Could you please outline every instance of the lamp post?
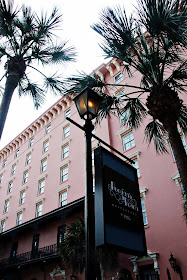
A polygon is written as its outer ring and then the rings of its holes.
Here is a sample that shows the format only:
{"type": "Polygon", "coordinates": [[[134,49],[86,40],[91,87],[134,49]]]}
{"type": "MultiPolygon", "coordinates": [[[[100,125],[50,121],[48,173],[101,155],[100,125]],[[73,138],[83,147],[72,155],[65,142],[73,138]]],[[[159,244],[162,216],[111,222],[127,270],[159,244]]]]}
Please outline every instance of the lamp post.
{"type": "Polygon", "coordinates": [[[96,280],[95,257],[95,220],[94,201],[93,188],[92,165],[92,157],[91,140],[92,136],[91,134],[94,128],[92,121],[97,115],[102,98],[94,91],[88,87],[87,87],[77,96],[74,99],[77,109],[81,118],[85,120],[84,129],[85,129],[86,149],[86,172],[85,195],[85,206],[84,210],[85,230],[85,280],[96,280]]]}

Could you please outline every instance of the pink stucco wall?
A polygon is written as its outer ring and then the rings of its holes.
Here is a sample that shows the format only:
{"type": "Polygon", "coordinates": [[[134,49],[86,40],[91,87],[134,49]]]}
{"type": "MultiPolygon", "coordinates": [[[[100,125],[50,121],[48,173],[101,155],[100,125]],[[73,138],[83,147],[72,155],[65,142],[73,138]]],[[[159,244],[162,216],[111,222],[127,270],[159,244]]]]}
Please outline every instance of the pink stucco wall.
{"type": "MultiPolygon", "coordinates": [[[[18,145],[3,156],[3,151],[8,151],[9,144],[1,152],[0,175],[3,174],[3,178],[0,187],[0,220],[7,215],[5,231],[16,226],[16,211],[23,208],[23,218],[22,223],[35,218],[36,205],[35,202],[43,197],[43,209],[42,214],[47,213],[54,209],[58,208],[59,202],[58,190],[68,185],[67,203],[71,202],[84,196],[85,172],[85,164],[84,132],[66,121],[63,114],[66,109],[71,108],[71,118],[77,122],[83,124],[79,117],[75,107],[73,103],[65,106],[59,105],[59,112],[53,115],[52,120],[48,119],[47,113],[52,111],[59,102],[58,102],[42,116],[46,121],[25,140],[24,136],[18,145]],[[28,167],[29,174],[28,178],[25,201],[24,205],[19,205],[20,190],[23,186],[22,182],[23,174],[27,167],[25,166],[26,154],[31,151],[31,162],[28,167]],[[44,139],[49,139],[49,149],[46,153],[47,157],[47,168],[45,172],[41,174],[40,170],[41,160],[44,156],[42,150],[44,139]],[[65,183],[60,183],[60,168],[64,162],[69,164],[69,174],[68,179],[65,183]],[[70,149],[68,158],[62,160],[61,155],[61,147],[66,141],[68,140],[70,149]],[[42,175],[46,176],[45,192],[38,196],[38,181],[42,175]],[[63,140],[63,127],[70,124],[70,136],[63,140]],[[7,213],[3,213],[5,199],[11,195],[9,209],[7,213]],[[7,195],[8,182],[13,178],[13,188],[11,193],[7,195]],[[44,127],[51,122],[51,129],[50,133],[46,135],[44,127]],[[16,173],[11,177],[11,165],[16,162],[16,173]],[[28,147],[30,136],[34,136],[34,143],[32,147],[28,147]],[[2,169],[2,160],[7,157],[7,165],[2,169]],[[18,158],[15,159],[15,151],[18,146],[20,150],[18,158]]],[[[148,224],[145,228],[147,244],[147,248],[150,252],[159,254],[158,260],[161,280],[167,280],[166,269],[170,268],[171,278],[176,280],[178,276],[171,268],[168,261],[171,251],[181,266],[184,278],[187,277],[186,225],[184,221],[180,188],[172,178],[177,172],[176,164],[173,160],[171,153],[160,156],[156,154],[155,149],[151,143],[150,148],[144,140],[144,129],[146,121],[139,130],[133,131],[135,146],[124,153],[121,136],[120,132],[125,128],[120,125],[119,119],[114,115],[110,118],[104,119],[96,128],[96,135],[123,153],[128,156],[138,152],[139,157],[138,160],[140,171],[140,176],[139,181],[140,189],[147,189],[145,196],[145,202],[148,224]]],[[[49,226],[44,227],[39,230],[40,236],[40,247],[46,246],[56,243],[56,231],[58,226],[58,222],[54,222],[49,226]]],[[[30,251],[32,243],[32,234],[28,232],[27,237],[20,236],[20,244],[18,248],[19,253],[30,251]]],[[[108,83],[114,83],[114,75],[120,71],[113,66],[113,76],[108,72],[104,66],[100,68],[100,72],[105,72],[106,76],[105,78],[108,83]]],[[[131,256],[125,256],[122,265],[127,266],[133,270],[132,263],[127,259],[131,256]]],[[[137,75],[130,83],[136,85],[140,81],[137,75]]],[[[93,139],[93,147],[96,147],[97,141],[93,139]]],[[[8,253],[2,252],[1,256],[7,257],[8,253]]],[[[138,262],[138,266],[144,264],[143,262],[138,262]]],[[[125,83],[129,82],[128,78],[125,78],[125,83]]],[[[17,136],[12,143],[16,143],[17,136]]],[[[28,127],[25,131],[29,131],[28,127]]]]}

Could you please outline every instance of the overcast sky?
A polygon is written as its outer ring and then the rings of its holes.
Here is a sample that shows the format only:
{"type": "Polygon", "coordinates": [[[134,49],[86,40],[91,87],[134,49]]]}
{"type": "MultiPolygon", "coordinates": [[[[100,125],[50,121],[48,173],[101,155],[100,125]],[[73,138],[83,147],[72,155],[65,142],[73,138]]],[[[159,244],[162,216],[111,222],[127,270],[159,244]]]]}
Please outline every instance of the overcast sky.
{"type": "MultiPolygon", "coordinates": [[[[69,40],[69,45],[75,46],[77,51],[77,62],[66,66],[66,69],[62,66],[57,66],[56,70],[57,70],[67,76],[70,76],[78,71],[83,71],[89,74],[97,67],[104,62],[103,54],[98,45],[99,41],[98,35],[89,26],[98,22],[100,11],[107,6],[112,7],[119,5],[123,7],[130,13],[133,9],[133,4],[135,4],[135,0],[106,0],[78,0],[26,0],[28,1],[15,0],[14,3],[20,7],[22,3],[27,6],[31,6],[32,10],[36,11],[40,14],[40,10],[47,11],[51,11],[54,6],[58,7],[63,16],[62,30],[58,31],[58,35],[61,40],[69,40]]],[[[57,101],[59,97],[55,97],[51,94],[47,95],[45,104],[38,110],[34,109],[33,103],[31,97],[18,97],[17,91],[15,91],[12,100],[9,110],[0,144],[0,150],[12,140],[45,111],[57,101]]],[[[0,67],[3,71],[3,66],[1,63],[0,67]]]]}

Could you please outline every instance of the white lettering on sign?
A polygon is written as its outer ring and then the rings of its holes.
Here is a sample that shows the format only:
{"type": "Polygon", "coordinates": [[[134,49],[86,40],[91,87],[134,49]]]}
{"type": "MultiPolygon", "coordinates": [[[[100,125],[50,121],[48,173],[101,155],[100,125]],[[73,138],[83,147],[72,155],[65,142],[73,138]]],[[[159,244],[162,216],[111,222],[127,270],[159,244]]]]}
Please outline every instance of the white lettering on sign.
{"type": "Polygon", "coordinates": [[[110,184],[108,184],[108,188],[111,196],[115,197],[115,198],[118,202],[118,203],[123,205],[123,204],[127,207],[136,211],[138,211],[138,208],[136,199],[133,198],[131,194],[124,191],[124,189],[120,189],[116,187],[115,183],[112,180],[110,184]]]}

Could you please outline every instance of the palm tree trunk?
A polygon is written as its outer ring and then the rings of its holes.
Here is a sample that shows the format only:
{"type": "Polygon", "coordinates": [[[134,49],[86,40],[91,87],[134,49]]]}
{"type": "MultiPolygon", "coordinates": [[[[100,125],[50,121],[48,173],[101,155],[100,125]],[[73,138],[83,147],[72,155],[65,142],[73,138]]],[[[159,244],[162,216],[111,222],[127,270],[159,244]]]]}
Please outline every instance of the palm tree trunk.
{"type": "Polygon", "coordinates": [[[7,115],[9,108],[13,93],[18,84],[20,78],[18,73],[10,73],[7,78],[5,86],[5,89],[2,100],[0,107],[0,140],[2,135],[3,130],[7,115]]]}
{"type": "MultiPolygon", "coordinates": [[[[180,175],[181,181],[183,185],[184,191],[184,198],[186,198],[187,196],[187,157],[186,152],[183,145],[180,135],[177,128],[177,124],[173,125],[169,125],[165,126],[168,133],[170,143],[174,154],[177,167],[180,175]]],[[[183,210],[185,210],[185,216],[187,213],[187,208],[183,210]]]]}

